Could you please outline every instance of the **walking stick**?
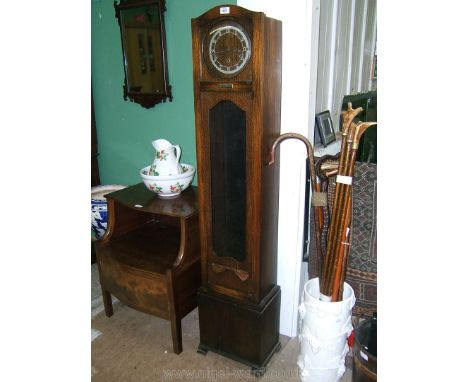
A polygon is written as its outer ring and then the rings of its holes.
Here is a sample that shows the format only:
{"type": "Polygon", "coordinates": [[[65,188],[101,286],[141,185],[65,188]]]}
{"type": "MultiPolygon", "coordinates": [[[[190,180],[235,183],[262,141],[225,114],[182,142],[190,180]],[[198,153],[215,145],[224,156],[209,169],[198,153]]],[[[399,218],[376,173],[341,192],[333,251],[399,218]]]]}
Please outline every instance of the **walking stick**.
{"type": "MultiPolygon", "coordinates": [[[[297,139],[302,141],[306,146],[309,164],[309,173],[311,181],[311,196],[316,192],[318,186],[316,181],[313,146],[307,138],[300,134],[294,133],[284,133],[275,140],[270,151],[268,165],[272,165],[275,160],[275,154],[277,146],[284,140],[289,139],[297,139]]],[[[320,242],[318,226],[320,226],[319,220],[319,211],[318,207],[314,205],[314,219],[310,219],[310,214],[309,212],[310,228],[310,237],[312,238],[314,233],[317,247],[317,262],[316,266],[320,275],[322,252],[320,242]]],[[[312,256],[309,257],[308,271],[309,279],[312,278],[312,256]]]]}
{"type": "Polygon", "coordinates": [[[352,205],[351,201],[352,181],[354,174],[354,170],[360,138],[366,129],[376,124],[375,122],[362,122],[357,125],[352,123],[347,144],[349,156],[345,173],[348,178],[343,184],[342,196],[343,204],[340,208],[339,218],[336,222],[337,226],[335,230],[337,236],[331,238],[336,246],[332,248],[331,257],[326,260],[331,267],[327,276],[328,278],[326,286],[331,285],[330,291],[331,301],[339,301],[341,298],[344,280],[346,273],[350,243],[349,244],[348,235],[351,229],[351,223],[352,205]]]}
{"type": "MultiPolygon", "coordinates": [[[[324,300],[330,300],[331,298],[333,283],[333,268],[336,261],[336,254],[339,243],[339,232],[336,231],[339,225],[339,221],[342,217],[343,212],[341,206],[344,201],[343,184],[337,182],[335,190],[335,195],[331,215],[327,240],[326,253],[320,277],[320,290],[324,300]]],[[[353,109],[351,103],[348,103],[348,110],[342,113],[343,118],[342,135],[342,146],[338,170],[338,176],[347,177],[349,170],[349,161],[348,152],[351,147],[348,137],[353,120],[363,109],[361,108],[353,109]]]]}

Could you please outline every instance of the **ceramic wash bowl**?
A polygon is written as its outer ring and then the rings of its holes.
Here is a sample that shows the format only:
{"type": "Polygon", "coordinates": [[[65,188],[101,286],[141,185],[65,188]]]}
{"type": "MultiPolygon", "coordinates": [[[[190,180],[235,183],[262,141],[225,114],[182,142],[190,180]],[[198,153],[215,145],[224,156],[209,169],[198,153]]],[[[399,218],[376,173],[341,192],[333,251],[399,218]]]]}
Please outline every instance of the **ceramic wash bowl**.
{"type": "Polygon", "coordinates": [[[187,188],[188,188],[192,181],[195,173],[195,167],[190,165],[181,163],[183,171],[181,174],[161,176],[148,175],[151,166],[147,166],[140,170],[140,175],[146,187],[151,191],[155,193],[160,197],[164,198],[173,197],[178,195],[187,188]]]}

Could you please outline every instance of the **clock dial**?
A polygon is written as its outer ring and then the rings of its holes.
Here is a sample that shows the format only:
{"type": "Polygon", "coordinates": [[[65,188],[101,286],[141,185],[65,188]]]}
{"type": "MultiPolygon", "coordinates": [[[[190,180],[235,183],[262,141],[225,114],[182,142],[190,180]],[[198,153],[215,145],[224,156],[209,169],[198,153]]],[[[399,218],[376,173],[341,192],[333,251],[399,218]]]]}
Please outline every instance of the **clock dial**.
{"type": "Polygon", "coordinates": [[[249,61],[251,54],[251,43],[247,33],[240,25],[233,23],[229,23],[216,26],[207,34],[204,46],[205,52],[205,59],[210,67],[218,73],[225,77],[230,77],[235,75],[243,69],[249,61]]]}

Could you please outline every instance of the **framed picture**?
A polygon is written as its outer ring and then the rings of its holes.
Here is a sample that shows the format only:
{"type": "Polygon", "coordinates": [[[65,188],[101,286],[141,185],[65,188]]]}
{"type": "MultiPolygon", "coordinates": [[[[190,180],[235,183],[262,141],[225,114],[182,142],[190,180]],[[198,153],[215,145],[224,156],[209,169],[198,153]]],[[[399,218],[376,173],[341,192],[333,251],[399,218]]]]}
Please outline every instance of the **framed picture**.
{"type": "Polygon", "coordinates": [[[322,145],[325,147],[330,143],[336,140],[333,124],[329,110],[316,114],[315,119],[315,132],[319,134],[322,145]]]}

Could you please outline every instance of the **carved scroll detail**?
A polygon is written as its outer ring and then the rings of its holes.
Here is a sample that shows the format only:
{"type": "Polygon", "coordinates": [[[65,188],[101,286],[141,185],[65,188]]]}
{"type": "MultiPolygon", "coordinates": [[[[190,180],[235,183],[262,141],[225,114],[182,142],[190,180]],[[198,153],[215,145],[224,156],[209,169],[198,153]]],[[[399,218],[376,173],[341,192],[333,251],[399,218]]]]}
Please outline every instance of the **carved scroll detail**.
{"type": "Polygon", "coordinates": [[[212,270],[216,273],[220,273],[226,271],[230,271],[234,272],[237,277],[242,281],[246,281],[249,277],[249,273],[243,270],[227,266],[214,263],[211,264],[212,270]]]}

